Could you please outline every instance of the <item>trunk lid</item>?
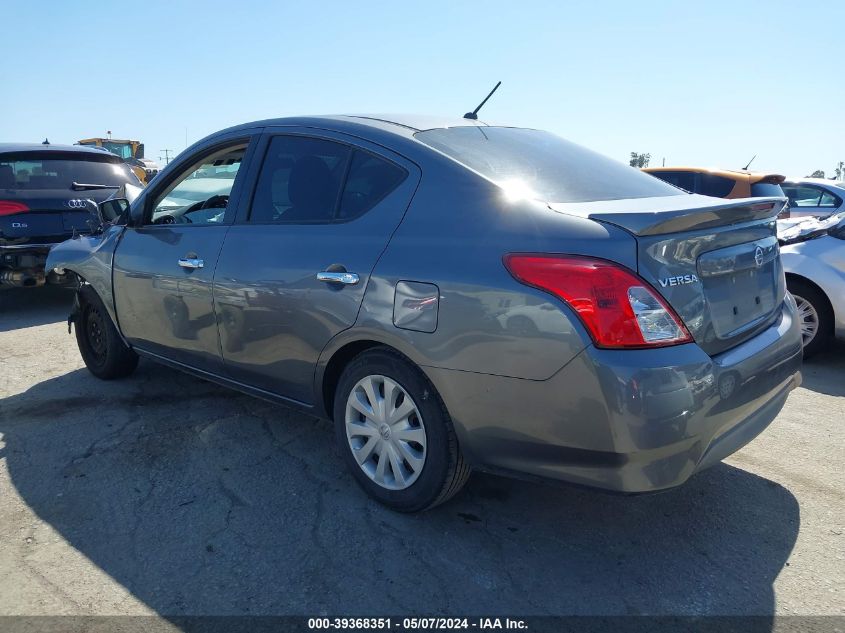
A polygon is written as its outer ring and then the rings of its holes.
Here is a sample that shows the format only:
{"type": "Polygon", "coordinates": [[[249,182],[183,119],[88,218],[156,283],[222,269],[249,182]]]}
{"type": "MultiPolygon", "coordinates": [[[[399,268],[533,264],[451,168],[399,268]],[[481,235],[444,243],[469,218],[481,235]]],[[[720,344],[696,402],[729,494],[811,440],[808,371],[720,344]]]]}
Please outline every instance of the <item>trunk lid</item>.
{"type": "Polygon", "coordinates": [[[99,203],[113,194],[115,190],[103,190],[75,192],[63,190],[0,190],[0,199],[20,202],[28,206],[30,210],[14,214],[0,216],[0,245],[4,242],[13,244],[36,243],[40,244],[60,242],[72,235],[74,230],[80,233],[90,232],[89,222],[96,219],[85,205],[86,198],[99,203]]]}
{"type": "Polygon", "coordinates": [[[586,217],[623,228],[637,239],[638,274],[652,285],[679,315],[697,343],[710,355],[722,352],[748,339],[772,323],[779,313],[785,292],[784,276],[779,256],[775,219],[784,204],[781,198],[762,198],[726,200],[697,195],[681,195],[666,197],[549,205],[556,211],[586,217]]]}

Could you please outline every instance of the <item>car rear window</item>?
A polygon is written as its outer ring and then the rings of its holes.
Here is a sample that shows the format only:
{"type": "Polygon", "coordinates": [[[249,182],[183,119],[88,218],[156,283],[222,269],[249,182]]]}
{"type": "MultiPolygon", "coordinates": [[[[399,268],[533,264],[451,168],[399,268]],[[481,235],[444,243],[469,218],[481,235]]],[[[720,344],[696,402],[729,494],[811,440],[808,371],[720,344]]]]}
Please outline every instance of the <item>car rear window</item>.
{"type": "Polygon", "coordinates": [[[100,156],[80,152],[73,153],[24,152],[20,153],[0,155],[0,189],[41,190],[71,189],[72,183],[113,185],[118,186],[124,184],[138,185],[139,182],[126,164],[117,161],[109,155],[100,156]]]}
{"type": "Polygon", "coordinates": [[[414,134],[417,140],[441,152],[499,185],[522,196],[557,203],[680,195],[678,189],[640,171],[544,131],[520,128],[467,126],[427,130],[414,134]]]}
{"type": "Polygon", "coordinates": [[[772,183],[756,183],[751,185],[751,197],[787,197],[780,185],[772,183]]]}

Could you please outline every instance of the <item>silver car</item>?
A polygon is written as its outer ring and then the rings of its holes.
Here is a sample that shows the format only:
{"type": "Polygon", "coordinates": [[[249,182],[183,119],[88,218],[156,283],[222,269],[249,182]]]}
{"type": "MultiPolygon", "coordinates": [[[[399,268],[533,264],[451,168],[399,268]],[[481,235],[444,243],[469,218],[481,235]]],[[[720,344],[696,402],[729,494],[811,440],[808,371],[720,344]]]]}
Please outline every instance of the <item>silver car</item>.
{"type": "Polygon", "coordinates": [[[100,204],[101,231],[65,242],[50,253],[49,267],[78,275],[80,286],[72,319],[82,357],[92,373],[105,380],[129,375],[140,356],[334,421],[337,441],[352,474],[369,495],[397,510],[417,511],[443,502],[459,491],[473,469],[555,479],[633,494],[672,488],[748,443],[773,420],[800,379],[801,339],[795,304],[786,292],[774,222],[783,202],[775,198],[727,200],[694,195],[540,130],[492,126],[475,120],[373,115],[276,119],[234,127],[208,137],[182,153],[135,200],[117,199],[100,204]]]}
{"type": "Polygon", "coordinates": [[[826,218],[793,218],[778,221],[778,233],[781,243],[781,255],[786,274],[788,290],[796,299],[801,326],[805,357],[809,357],[826,348],[833,337],[845,338],[845,210],[826,218]]]}
{"type": "Polygon", "coordinates": [[[789,217],[825,217],[845,211],[845,182],[816,178],[805,178],[801,179],[791,179],[782,183],[781,187],[789,202],[789,217]]]}

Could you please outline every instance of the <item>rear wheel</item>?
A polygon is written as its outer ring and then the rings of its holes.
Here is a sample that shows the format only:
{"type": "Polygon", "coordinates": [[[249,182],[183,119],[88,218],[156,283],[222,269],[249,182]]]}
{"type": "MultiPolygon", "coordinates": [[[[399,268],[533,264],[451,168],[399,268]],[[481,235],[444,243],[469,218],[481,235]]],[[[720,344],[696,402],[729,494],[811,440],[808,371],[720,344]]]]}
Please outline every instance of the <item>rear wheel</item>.
{"type": "Polygon", "coordinates": [[[90,372],[99,378],[107,380],[125,377],[134,371],[138,362],[138,357],[121,339],[101,300],[90,286],[86,285],[79,290],[79,309],[75,323],[76,337],[81,356],[90,372]]]}
{"type": "Polygon", "coordinates": [[[387,349],[377,348],[363,353],[352,360],[342,374],[337,387],[334,406],[334,418],[338,445],[349,468],[360,485],[372,497],[393,509],[405,512],[420,511],[443,503],[459,491],[467,481],[470,471],[461,454],[449,415],[433,386],[419,370],[398,354],[387,349]]]}
{"type": "Polygon", "coordinates": [[[793,279],[787,282],[789,291],[795,299],[797,304],[797,314],[801,327],[802,341],[805,358],[811,357],[823,349],[831,339],[833,332],[833,316],[827,297],[817,288],[805,282],[793,279]]]}

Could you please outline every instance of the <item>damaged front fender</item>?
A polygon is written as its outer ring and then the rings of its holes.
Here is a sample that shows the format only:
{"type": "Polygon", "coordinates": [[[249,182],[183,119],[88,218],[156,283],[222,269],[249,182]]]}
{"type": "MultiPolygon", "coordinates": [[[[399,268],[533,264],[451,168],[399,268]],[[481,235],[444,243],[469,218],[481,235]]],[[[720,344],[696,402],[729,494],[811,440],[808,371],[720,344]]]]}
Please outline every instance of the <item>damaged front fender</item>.
{"type": "Polygon", "coordinates": [[[120,226],[107,226],[103,232],[93,235],[76,236],[53,247],[48,254],[46,265],[46,271],[54,271],[58,274],[73,273],[91,286],[103,302],[113,322],[117,323],[114,311],[114,300],[112,290],[112,266],[115,249],[126,227],[120,226]]]}

